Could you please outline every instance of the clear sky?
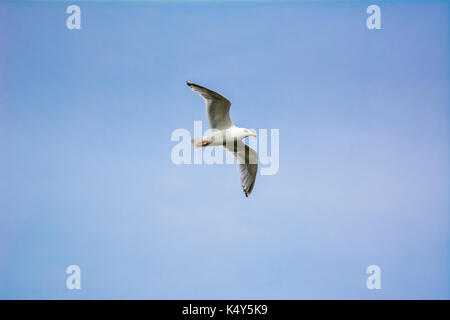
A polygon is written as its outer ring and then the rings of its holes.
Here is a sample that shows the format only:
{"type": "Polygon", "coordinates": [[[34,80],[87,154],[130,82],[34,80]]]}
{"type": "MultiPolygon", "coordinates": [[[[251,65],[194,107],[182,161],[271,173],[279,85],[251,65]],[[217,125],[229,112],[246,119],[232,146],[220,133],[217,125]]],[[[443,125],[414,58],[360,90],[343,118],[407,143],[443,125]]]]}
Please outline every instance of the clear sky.
{"type": "Polygon", "coordinates": [[[448,2],[378,2],[382,10],[382,30],[366,29],[366,2],[320,3],[287,2],[211,3],[79,3],[82,11],[81,31],[66,29],[67,3],[0,2],[0,298],[26,298],[227,299],[334,299],[449,298],[449,200],[448,2]],[[239,185],[239,170],[233,165],[174,165],[170,160],[172,130],[179,128],[193,129],[193,120],[206,120],[203,101],[184,84],[187,79],[219,91],[233,102],[230,115],[240,127],[280,129],[280,169],[276,176],[258,176],[253,194],[246,199],[239,185]],[[66,290],[66,267],[73,264],[81,266],[82,290],[66,290]],[[366,268],[374,263],[381,268],[381,290],[366,289],[366,268]]]}

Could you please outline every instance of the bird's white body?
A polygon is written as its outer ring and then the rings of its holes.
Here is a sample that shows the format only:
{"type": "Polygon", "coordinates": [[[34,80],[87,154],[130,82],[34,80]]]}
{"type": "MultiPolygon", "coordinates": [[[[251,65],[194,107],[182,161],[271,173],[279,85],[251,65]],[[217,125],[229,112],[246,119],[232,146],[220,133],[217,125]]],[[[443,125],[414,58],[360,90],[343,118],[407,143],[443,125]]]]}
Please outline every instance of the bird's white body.
{"type": "Polygon", "coordinates": [[[249,136],[249,129],[241,128],[234,126],[231,127],[226,129],[221,130],[213,129],[210,131],[209,135],[201,137],[201,141],[197,141],[200,145],[196,145],[197,147],[212,146],[221,146],[232,145],[236,141],[240,141],[248,136],[249,136]]]}

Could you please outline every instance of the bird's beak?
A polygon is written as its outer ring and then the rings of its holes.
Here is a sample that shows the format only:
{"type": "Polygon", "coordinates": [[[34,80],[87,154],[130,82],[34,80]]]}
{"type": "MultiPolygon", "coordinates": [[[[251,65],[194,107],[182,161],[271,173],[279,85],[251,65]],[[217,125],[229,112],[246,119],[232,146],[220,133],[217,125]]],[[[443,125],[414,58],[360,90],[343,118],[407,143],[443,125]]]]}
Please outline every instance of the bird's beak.
{"type": "Polygon", "coordinates": [[[251,133],[249,136],[257,137],[258,136],[254,133],[251,133]]]}

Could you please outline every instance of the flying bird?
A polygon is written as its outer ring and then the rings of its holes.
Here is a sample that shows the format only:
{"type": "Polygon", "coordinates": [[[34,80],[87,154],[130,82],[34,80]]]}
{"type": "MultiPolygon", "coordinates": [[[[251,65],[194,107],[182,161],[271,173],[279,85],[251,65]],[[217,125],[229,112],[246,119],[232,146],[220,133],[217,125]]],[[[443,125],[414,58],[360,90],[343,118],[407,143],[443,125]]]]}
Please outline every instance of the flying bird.
{"type": "Polygon", "coordinates": [[[204,87],[187,81],[186,84],[194,91],[200,94],[205,101],[206,105],[206,111],[209,124],[212,132],[207,136],[193,138],[191,141],[194,147],[201,148],[208,146],[223,146],[227,151],[232,153],[236,158],[239,165],[240,173],[240,182],[246,197],[248,197],[252,191],[254,186],[258,168],[257,159],[257,152],[241,141],[243,139],[249,136],[257,137],[250,129],[236,127],[231,120],[229,113],[231,102],[220,94],[204,87]]]}

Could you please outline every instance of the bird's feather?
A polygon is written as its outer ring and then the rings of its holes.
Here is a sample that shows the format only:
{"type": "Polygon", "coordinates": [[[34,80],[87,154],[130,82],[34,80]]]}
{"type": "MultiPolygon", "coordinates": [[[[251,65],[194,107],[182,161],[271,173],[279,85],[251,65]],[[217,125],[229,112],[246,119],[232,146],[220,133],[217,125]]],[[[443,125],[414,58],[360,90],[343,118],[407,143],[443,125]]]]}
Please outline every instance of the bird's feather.
{"type": "Polygon", "coordinates": [[[189,82],[185,83],[194,91],[200,94],[204,99],[206,103],[206,111],[210,127],[213,129],[217,129],[221,130],[229,128],[233,126],[233,124],[230,118],[229,113],[231,102],[227,99],[218,93],[196,84],[189,82]]]}
{"type": "Polygon", "coordinates": [[[234,146],[226,146],[226,150],[232,153],[237,159],[241,175],[240,177],[241,185],[247,198],[249,196],[253,189],[255,182],[258,169],[257,158],[257,152],[241,141],[237,140],[234,142],[234,146]]]}

